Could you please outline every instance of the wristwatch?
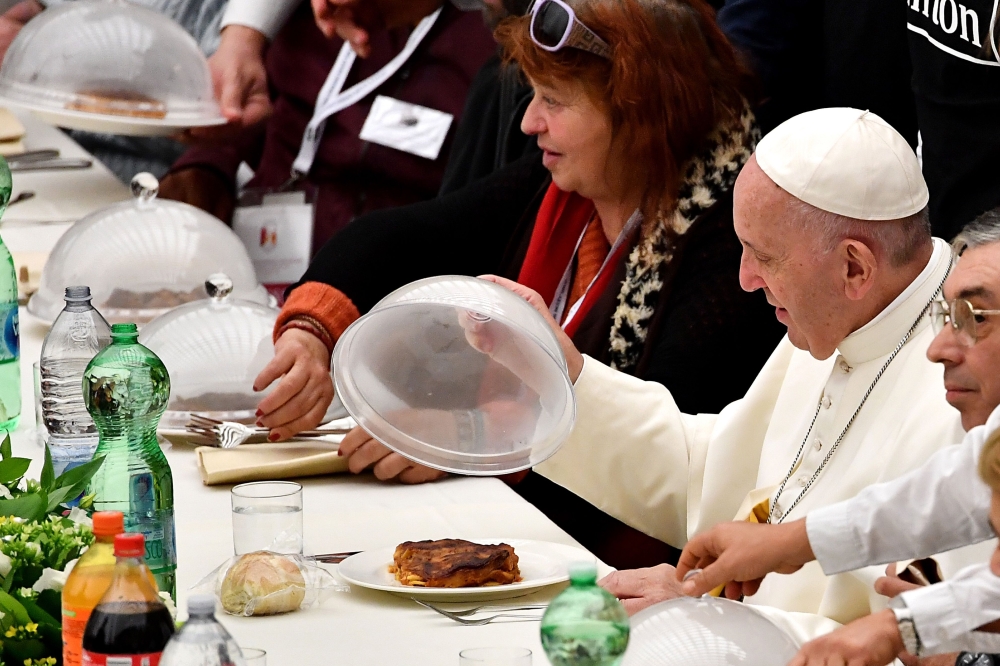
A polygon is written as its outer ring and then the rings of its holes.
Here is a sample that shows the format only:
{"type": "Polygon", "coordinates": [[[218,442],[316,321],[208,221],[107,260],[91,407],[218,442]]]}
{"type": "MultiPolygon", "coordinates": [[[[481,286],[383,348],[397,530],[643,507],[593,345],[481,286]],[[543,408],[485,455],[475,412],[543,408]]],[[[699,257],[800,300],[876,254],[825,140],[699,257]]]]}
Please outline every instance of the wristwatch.
{"type": "Polygon", "coordinates": [[[910,609],[905,607],[893,607],[892,610],[896,618],[897,624],[902,641],[907,652],[915,656],[920,656],[921,648],[921,644],[910,609]]]}

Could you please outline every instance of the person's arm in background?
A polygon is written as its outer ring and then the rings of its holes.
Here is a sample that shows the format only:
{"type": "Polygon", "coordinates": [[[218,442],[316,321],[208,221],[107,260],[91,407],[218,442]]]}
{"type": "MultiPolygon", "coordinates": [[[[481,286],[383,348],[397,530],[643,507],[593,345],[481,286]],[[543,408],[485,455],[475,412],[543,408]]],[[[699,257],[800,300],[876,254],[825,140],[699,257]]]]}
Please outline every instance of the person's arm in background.
{"type": "Polygon", "coordinates": [[[333,346],[346,327],[391,291],[418,279],[441,274],[475,275],[498,271],[516,227],[539,194],[548,174],[536,156],[527,156],[487,178],[447,196],[399,208],[378,211],[359,217],[333,238],[315,256],[302,280],[291,288],[275,327],[275,358],[258,376],[253,387],[259,391],[281,379],[272,392],[260,402],[258,423],[270,429],[275,442],[317,425],[334,395],[328,366],[333,346]]]}
{"type": "Polygon", "coordinates": [[[189,141],[222,141],[230,139],[240,131],[263,122],[270,116],[271,110],[264,60],[265,47],[276,35],[301,0],[230,0],[221,23],[222,27],[219,46],[209,59],[214,91],[222,114],[229,121],[225,126],[190,129],[185,135],[189,141]]]}
{"type": "Polygon", "coordinates": [[[0,15],[0,61],[4,56],[7,50],[25,24],[44,10],[45,6],[37,0],[25,0],[10,7],[7,11],[0,15]]]}
{"type": "Polygon", "coordinates": [[[379,29],[413,25],[443,5],[445,0],[310,0],[318,28],[329,38],[338,36],[349,44],[360,57],[365,58],[370,54],[370,32],[379,29]]]}

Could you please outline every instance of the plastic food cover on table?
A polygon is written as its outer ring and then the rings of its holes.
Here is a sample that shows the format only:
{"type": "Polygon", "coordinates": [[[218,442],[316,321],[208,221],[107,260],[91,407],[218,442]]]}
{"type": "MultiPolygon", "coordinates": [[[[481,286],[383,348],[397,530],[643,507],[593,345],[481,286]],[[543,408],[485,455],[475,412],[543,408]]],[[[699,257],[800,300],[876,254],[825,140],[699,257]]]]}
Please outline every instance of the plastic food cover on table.
{"type": "Polygon", "coordinates": [[[206,297],[203,285],[206,276],[224,272],[232,281],[234,298],[262,304],[270,303],[270,298],[264,287],[258,284],[252,263],[244,246],[232,230],[219,220],[199,209],[184,203],[157,199],[158,183],[150,173],[136,175],[132,182],[133,200],[106,207],[79,220],[60,238],[44,266],[39,288],[27,305],[29,313],[51,323],[62,309],[65,287],[75,285],[90,285],[94,305],[109,322],[147,322],[174,307],[206,297]]]}
{"type": "Polygon", "coordinates": [[[0,68],[0,99],[34,111],[48,121],[61,127],[126,134],[168,134],[180,128],[220,124],[224,121],[214,97],[208,63],[194,39],[177,24],[160,13],[124,0],[80,0],[51,7],[26,24],[11,44],[0,68]]]}
{"type": "Polygon", "coordinates": [[[184,428],[192,411],[220,420],[254,423],[257,404],[265,394],[253,392],[254,379],[274,355],[272,332],[278,311],[269,307],[232,297],[232,282],[224,273],[210,276],[203,286],[209,298],[178,307],[155,319],[141,330],[139,341],[159,356],[171,377],[171,395],[161,425],[165,428],[184,428]]]}
{"type": "Polygon", "coordinates": [[[719,598],[692,598],[682,597],[650,606],[632,617],[630,643],[621,666],[786,666],[795,656],[799,648],[788,635],[750,605],[719,598]]]}
{"type": "Polygon", "coordinates": [[[416,281],[391,293],[347,329],[339,339],[333,354],[335,389],[350,415],[379,441],[408,458],[444,471],[473,475],[498,475],[526,469],[549,458],[571,431],[575,418],[575,399],[562,350],[544,318],[515,293],[489,282],[463,276],[443,276],[416,281]]]}

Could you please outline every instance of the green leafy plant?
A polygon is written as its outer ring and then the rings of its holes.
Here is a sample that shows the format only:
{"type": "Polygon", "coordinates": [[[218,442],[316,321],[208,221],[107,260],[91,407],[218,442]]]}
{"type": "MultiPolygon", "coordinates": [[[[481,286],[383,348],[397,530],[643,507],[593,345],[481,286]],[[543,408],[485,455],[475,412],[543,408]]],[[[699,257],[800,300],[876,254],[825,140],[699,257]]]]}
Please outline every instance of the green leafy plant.
{"type": "Polygon", "coordinates": [[[9,433],[0,444],[0,666],[57,666],[62,660],[61,619],[61,591],[68,565],[79,557],[93,542],[94,538],[84,511],[71,510],[66,504],[78,498],[81,509],[89,509],[93,503],[93,496],[81,497],[90,481],[103,462],[101,457],[56,476],[47,447],[39,480],[24,478],[32,460],[13,456],[9,433]]]}
{"type": "MultiPolygon", "coordinates": [[[[64,505],[82,495],[91,479],[103,462],[102,457],[66,471],[59,476],[55,476],[50,454],[46,447],[43,469],[38,481],[23,478],[31,463],[29,458],[13,457],[9,433],[0,446],[0,516],[14,516],[29,520],[39,521],[53,513],[61,515],[69,508],[64,505]]],[[[93,497],[88,496],[81,499],[79,505],[85,509],[92,505],[93,497]]]]}

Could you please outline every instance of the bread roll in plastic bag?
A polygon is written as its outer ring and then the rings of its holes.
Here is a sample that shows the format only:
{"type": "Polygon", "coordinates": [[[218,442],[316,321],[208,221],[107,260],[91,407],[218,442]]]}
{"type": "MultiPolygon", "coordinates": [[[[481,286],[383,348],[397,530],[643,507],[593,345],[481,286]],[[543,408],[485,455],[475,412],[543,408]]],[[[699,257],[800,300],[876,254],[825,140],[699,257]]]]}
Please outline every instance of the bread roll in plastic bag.
{"type": "Polygon", "coordinates": [[[194,587],[192,591],[214,593],[220,601],[225,612],[237,616],[271,615],[290,612],[320,604],[334,593],[349,591],[349,587],[338,582],[332,574],[308,558],[298,555],[280,554],[268,551],[258,551],[231,558],[216,569],[194,587]]]}

